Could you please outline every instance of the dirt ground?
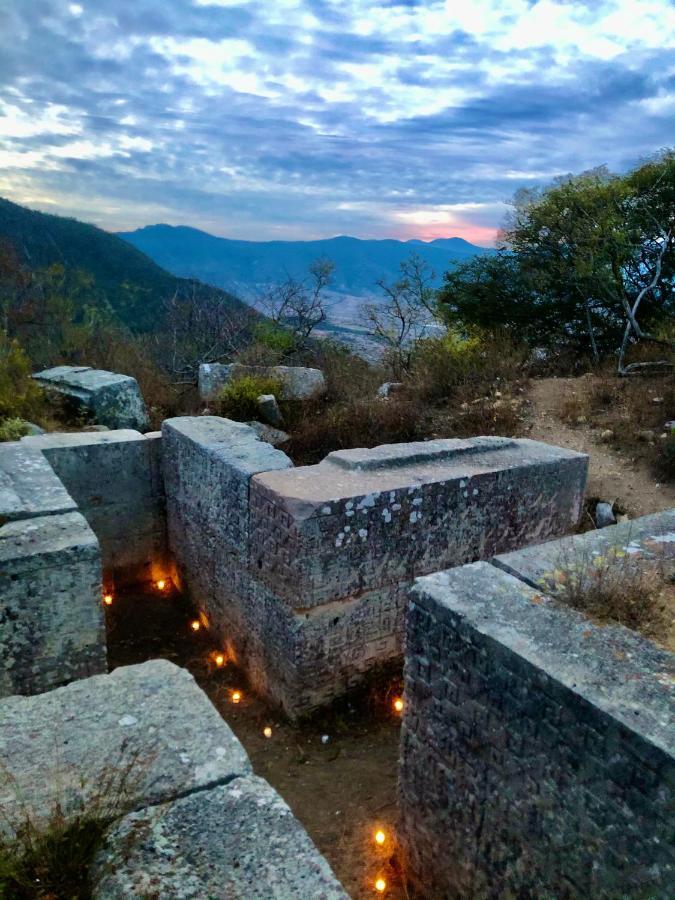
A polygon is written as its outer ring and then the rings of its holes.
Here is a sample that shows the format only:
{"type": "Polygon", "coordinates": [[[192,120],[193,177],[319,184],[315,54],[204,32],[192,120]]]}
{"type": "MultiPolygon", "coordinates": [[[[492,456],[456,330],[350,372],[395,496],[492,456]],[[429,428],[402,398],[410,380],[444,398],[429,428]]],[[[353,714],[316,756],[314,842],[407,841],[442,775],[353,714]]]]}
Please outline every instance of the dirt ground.
{"type": "Polygon", "coordinates": [[[162,656],[190,670],[247,750],[255,772],[273,785],[282,795],[354,900],[383,896],[391,900],[400,900],[406,896],[398,875],[395,852],[396,786],[399,719],[392,706],[400,688],[400,676],[395,672],[373,690],[344,703],[301,727],[293,727],[248,690],[242,673],[230,664],[218,669],[212,657],[218,649],[203,629],[194,634],[189,625],[195,614],[182,596],[174,591],[136,590],[115,597],[112,606],[106,609],[110,669],[162,656]],[[384,894],[375,892],[374,881],[383,876],[388,884],[384,894]],[[380,827],[388,838],[380,848],[372,837],[380,827]],[[238,705],[231,700],[235,689],[243,694],[238,705]],[[271,726],[273,736],[265,738],[264,729],[271,726]]]}
{"type": "Polygon", "coordinates": [[[589,454],[590,464],[587,496],[611,502],[618,501],[618,505],[625,508],[631,518],[669,508],[675,507],[675,485],[660,483],[651,473],[646,464],[622,454],[600,442],[594,437],[592,429],[583,425],[572,427],[560,421],[557,414],[561,402],[572,392],[578,389],[578,378],[543,378],[532,381],[529,394],[530,409],[528,437],[589,454]]]}

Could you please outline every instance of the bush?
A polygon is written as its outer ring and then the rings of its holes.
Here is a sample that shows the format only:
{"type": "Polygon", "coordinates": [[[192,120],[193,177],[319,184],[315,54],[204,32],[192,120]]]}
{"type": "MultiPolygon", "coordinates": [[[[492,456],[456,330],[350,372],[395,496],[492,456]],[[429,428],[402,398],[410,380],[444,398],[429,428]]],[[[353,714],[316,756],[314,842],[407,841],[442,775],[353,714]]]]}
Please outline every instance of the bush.
{"type": "Polygon", "coordinates": [[[292,353],[295,348],[295,341],[293,333],[271,322],[261,322],[256,325],[253,334],[253,343],[257,343],[275,352],[281,357],[285,357],[292,353]]]}
{"type": "Polygon", "coordinates": [[[238,421],[245,421],[258,418],[258,397],[262,394],[274,394],[278,401],[283,397],[282,383],[276,379],[260,375],[246,375],[229,382],[224,386],[218,395],[215,404],[219,415],[238,421]]]}
{"type": "Polygon", "coordinates": [[[5,442],[16,441],[29,433],[29,427],[27,422],[20,418],[7,418],[5,419],[0,419],[0,442],[5,442]]]}
{"type": "Polygon", "coordinates": [[[42,406],[43,392],[31,376],[31,365],[27,355],[16,340],[9,339],[5,332],[0,331],[0,419],[32,418],[39,414],[42,406]]]}
{"type": "Polygon", "coordinates": [[[300,421],[292,432],[290,444],[285,449],[296,463],[304,465],[317,463],[332,451],[341,449],[370,448],[380,444],[419,440],[424,436],[424,421],[416,404],[408,400],[394,399],[384,401],[377,398],[367,398],[339,404],[320,410],[314,409],[300,421]]]}

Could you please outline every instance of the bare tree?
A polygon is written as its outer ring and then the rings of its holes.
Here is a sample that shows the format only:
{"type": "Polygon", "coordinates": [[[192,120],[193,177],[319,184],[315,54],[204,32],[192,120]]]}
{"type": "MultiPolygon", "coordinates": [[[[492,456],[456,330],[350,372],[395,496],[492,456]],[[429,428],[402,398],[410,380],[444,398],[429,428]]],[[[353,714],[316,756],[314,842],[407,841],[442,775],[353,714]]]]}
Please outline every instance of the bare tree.
{"type": "Polygon", "coordinates": [[[185,290],[177,289],[165,305],[165,322],[163,330],[156,336],[155,341],[160,351],[163,365],[171,374],[177,383],[195,383],[198,364],[227,361],[248,341],[259,315],[254,311],[241,305],[234,306],[225,302],[222,293],[193,282],[185,290]]]}
{"type": "Polygon", "coordinates": [[[291,332],[294,338],[295,349],[303,349],[314,329],[326,319],[325,291],[331,281],[335,266],[331,259],[319,258],[310,265],[308,277],[302,280],[295,279],[289,276],[285,281],[273,286],[261,300],[261,305],[269,319],[276,325],[291,332]]]}
{"type": "Polygon", "coordinates": [[[426,262],[417,254],[413,254],[400,265],[402,278],[391,284],[382,279],[376,283],[384,294],[384,303],[371,303],[364,306],[363,312],[365,323],[372,333],[385,344],[389,361],[397,378],[409,370],[416,341],[422,336],[429,324],[437,317],[436,292],[432,286],[434,274],[426,262]]]}

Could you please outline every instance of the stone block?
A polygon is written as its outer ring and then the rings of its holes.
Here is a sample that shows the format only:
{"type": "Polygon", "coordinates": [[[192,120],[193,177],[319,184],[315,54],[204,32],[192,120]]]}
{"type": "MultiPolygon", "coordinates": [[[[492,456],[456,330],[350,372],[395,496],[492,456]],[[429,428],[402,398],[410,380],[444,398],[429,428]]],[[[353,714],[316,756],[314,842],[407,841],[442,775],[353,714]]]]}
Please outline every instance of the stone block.
{"type": "Polygon", "coordinates": [[[35,697],[11,697],[0,701],[0,784],[0,832],[9,833],[21,825],[27,808],[36,822],[49,820],[56,802],[61,804],[65,814],[98,802],[101,785],[110,785],[108,801],[131,810],[164,802],[192,792],[199,798],[204,789],[224,784],[241,775],[249,775],[251,770],[246,752],[189,673],[165,660],[154,660],[139,665],[121,668],[108,675],[99,675],[35,697]]]}
{"type": "Polygon", "coordinates": [[[326,385],[323,373],[318,369],[306,367],[273,366],[269,367],[247,366],[240,364],[228,364],[207,363],[199,365],[198,384],[200,398],[207,403],[216,398],[221,389],[232,380],[248,375],[255,375],[272,378],[280,381],[283,386],[285,398],[303,400],[317,397],[325,393],[326,385]]]}
{"type": "Polygon", "coordinates": [[[672,811],[668,809],[675,785],[675,750],[672,655],[622,626],[600,626],[503,570],[484,562],[419,578],[413,590],[406,628],[405,695],[399,778],[402,847],[412,887],[426,896],[492,896],[497,885],[502,896],[668,897],[675,873],[670,845],[672,811]]]}
{"type": "Polygon", "coordinates": [[[67,366],[58,366],[38,373],[33,376],[43,388],[61,393],[77,407],[83,409],[98,423],[114,429],[121,428],[133,428],[146,431],[149,425],[146,407],[136,380],[130,376],[87,367],[67,366]]]}
{"type": "Polygon", "coordinates": [[[26,447],[22,442],[0,443],[0,526],[3,522],[68,512],[77,509],[76,503],[39,450],[26,447]]]}
{"type": "Polygon", "coordinates": [[[151,580],[156,571],[166,571],[166,515],[163,479],[161,473],[161,437],[143,435],[129,428],[99,433],[56,433],[24,438],[21,444],[32,452],[41,451],[100,540],[105,577],[118,583],[151,580]]]}
{"type": "Polygon", "coordinates": [[[221,897],[233,900],[349,900],[347,895],[285,802],[263,779],[248,775],[228,784],[130,814],[112,829],[95,861],[93,897],[103,900],[126,900],[130,897],[194,898],[221,897]]]}
{"type": "Polygon", "coordinates": [[[334,452],[317,465],[254,475],[251,485],[251,564],[258,578],[294,609],[306,609],[452,565],[457,565],[560,534],[573,528],[579,517],[587,473],[587,456],[528,440],[477,438],[469,440],[443,440],[334,452]]]}
{"type": "Polygon", "coordinates": [[[0,695],[36,693],[77,678],[105,671],[106,659],[104,622],[101,604],[101,562],[98,540],[83,517],[77,511],[9,522],[0,528],[0,695]]]}

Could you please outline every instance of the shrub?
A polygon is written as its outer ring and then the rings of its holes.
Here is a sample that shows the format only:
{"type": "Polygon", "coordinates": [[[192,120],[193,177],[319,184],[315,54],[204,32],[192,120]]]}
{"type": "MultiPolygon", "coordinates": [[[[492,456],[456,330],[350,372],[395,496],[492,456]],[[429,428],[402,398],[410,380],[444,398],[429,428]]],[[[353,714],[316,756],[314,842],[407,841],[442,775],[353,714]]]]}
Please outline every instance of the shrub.
{"type": "Polygon", "coordinates": [[[39,413],[42,405],[43,393],[39,386],[31,377],[31,365],[28,357],[17,341],[9,338],[4,331],[0,331],[0,418],[32,418],[39,413]]]}
{"type": "Polygon", "coordinates": [[[250,419],[256,419],[258,415],[258,397],[262,394],[274,394],[278,401],[282,396],[282,386],[279,380],[262,375],[245,375],[226,384],[219,393],[215,404],[220,415],[239,421],[246,421],[250,419]]]}
{"type": "Polygon", "coordinates": [[[297,464],[313,464],[319,462],[331,451],[358,447],[369,448],[382,444],[416,440],[424,436],[423,419],[416,404],[410,401],[397,398],[385,401],[375,398],[367,398],[334,405],[321,411],[313,410],[301,420],[292,432],[289,446],[284,448],[297,464]]]}
{"type": "Polygon", "coordinates": [[[664,564],[662,560],[635,559],[620,547],[611,547],[602,555],[574,549],[562,556],[557,567],[547,580],[553,595],[566,604],[601,622],[615,622],[653,637],[666,638],[669,623],[668,596],[672,596],[672,587],[668,582],[664,564]]]}
{"type": "Polygon", "coordinates": [[[0,442],[5,442],[16,441],[29,433],[29,427],[27,422],[20,418],[7,418],[5,419],[0,419],[0,442]]]}
{"type": "Polygon", "coordinates": [[[257,324],[253,333],[253,342],[258,343],[276,353],[281,357],[285,357],[292,353],[295,348],[295,340],[292,332],[279,326],[272,322],[263,321],[257,324]]]}

